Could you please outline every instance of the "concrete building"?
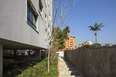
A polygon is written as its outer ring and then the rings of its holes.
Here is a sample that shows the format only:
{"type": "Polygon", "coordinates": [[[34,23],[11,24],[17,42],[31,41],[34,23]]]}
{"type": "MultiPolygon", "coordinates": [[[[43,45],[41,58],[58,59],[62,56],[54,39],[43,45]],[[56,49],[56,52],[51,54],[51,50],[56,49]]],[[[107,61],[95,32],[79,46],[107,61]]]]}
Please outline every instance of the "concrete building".
{"type": "Polygon", "coordinates": [[[2,56],[3,50],[4,49],[34,49],[40,51],[40,49],[47,49],[51,38],[50,39],[52,27],[52,0],[0,0],[0,77],[2,77],[2,66],[3,58],[2,60],[3,54],[2,56]]]}
{"type": "Polygon", "coordinates": [[[68,40],[64,39],[64,43],[65,47],[63,50],[70,49],[68,50],[72,49],[75,49],[75,37],[74,36],[70,36],[69,32],[68,35],[69,39],[68,40]]]}

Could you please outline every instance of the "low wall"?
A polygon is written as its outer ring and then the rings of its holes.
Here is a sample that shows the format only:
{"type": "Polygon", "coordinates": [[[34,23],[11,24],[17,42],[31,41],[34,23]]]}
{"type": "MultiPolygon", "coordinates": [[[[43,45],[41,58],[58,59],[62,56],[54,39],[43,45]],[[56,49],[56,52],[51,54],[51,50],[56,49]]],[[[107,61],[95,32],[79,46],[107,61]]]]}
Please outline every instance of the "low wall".
{"type": "Polygon", "coordinates": [[[72,64],[86,77],[116,77],[116,47],[103,47],[105,48],[101,48],[87,49],[89,48],[83,49],[72,50],[68,51],[68,50],[64,52],[64,58],[65,58],[72,64]]]}

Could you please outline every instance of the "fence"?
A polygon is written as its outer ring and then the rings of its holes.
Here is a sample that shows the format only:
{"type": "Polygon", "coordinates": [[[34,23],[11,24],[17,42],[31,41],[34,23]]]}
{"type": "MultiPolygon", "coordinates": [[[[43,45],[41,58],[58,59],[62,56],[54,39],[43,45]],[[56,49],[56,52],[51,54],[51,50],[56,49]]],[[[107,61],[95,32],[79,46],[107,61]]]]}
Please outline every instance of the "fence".
{"type": "Polygon", "coordinates": [[[85,77],[116,77],[116,47],[104,47],[100,48],[96,48],[92,49],[91,47],[91,49],[85,48],[87,49],[82,49],[72,50],[68,51],[68,50],[64,52],[64,58],[65,58],[72,64],[81,72],[82,72],[85,77]]]}

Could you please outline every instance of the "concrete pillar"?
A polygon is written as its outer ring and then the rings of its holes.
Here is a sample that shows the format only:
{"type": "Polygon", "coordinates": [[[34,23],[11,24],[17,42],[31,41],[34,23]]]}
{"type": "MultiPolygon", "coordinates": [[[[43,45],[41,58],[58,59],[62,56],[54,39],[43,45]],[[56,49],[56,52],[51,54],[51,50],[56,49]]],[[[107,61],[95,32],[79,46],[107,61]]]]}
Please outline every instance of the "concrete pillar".
{"type": "Polygon", "coordinates": [[[2,51],[3,53],[2,45],[0,45],[0,77],[2,77],[3,71],[3,54],[2,51]]]}
{"type": "Polygon", "coordinates": [[[28,52],[28,56],[30,56],[30,51],[31,53],[30,49],[28,52]]]}
{"type": "Polygon", "coordinates": [[[35,52],[36,58],[37,60],[41,60],[41,51],[40,50],[36,50],[35,52]]]}
{"type": "Polygon", "coordinates": [[[39,52],[39,60],[41,60],[41,49],[39,52]]]}
{"type": "Polygon", "coordinates": [[[14,53],[14,57],[18,56],[17,55],[17,50],[15,48],[14,53]]]}

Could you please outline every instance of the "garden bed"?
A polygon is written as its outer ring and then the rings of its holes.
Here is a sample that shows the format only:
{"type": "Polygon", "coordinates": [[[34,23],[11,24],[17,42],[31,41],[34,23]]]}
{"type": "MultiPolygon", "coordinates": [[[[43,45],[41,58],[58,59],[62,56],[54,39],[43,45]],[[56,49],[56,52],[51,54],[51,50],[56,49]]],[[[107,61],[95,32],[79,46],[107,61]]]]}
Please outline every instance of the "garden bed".
{"type": "Polygon", "coordinates": [[[3,77],[57,77],[58,72],[57,65],[58,61],[56,60],[58,60],[56,57],[55,62],[51,63],[50,64],[50,72],[47,71],[47,68],[48,64],[47,63],[48,59],[46,58],[40,62],[35,61],[31,61],[23,63],[19,64],[21,63],[16,64],[12,64],[7,67],[10,67],[6,70],[4,70],[4,74],[3,77]]]}

